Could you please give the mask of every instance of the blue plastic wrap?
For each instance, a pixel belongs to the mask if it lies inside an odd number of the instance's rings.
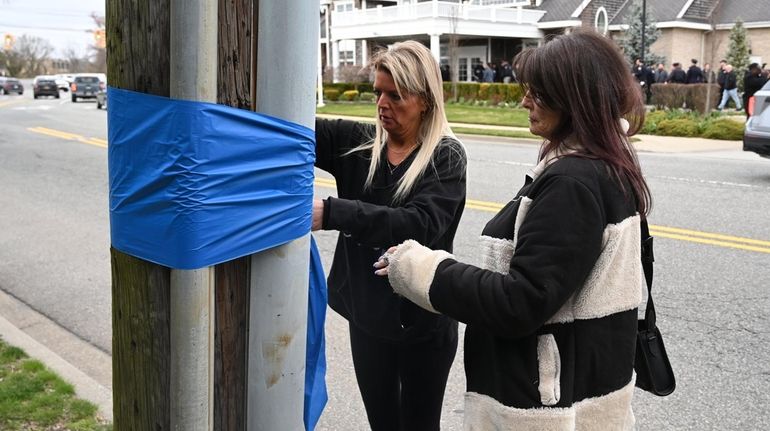
[[[171,99],[111,88],[109,92],[109,168],[111,236],[113,247],[125,253],[175,269],[195,269],[227,261],[285,243],[304,235],[310,230],[313,190],[314,132],[306,127],[268,116],[215,104]]]
[[[315,149],[315,134],[311,129],[273,117],[216,104],[171,99],[108,87],[108,146],[111,240],[116,249],[139,258],[176,269],[194,269],[210,266],[281,245],[307,234],[311,228]],[[326,308],[326,284],[316,245],[312,240],[311,249],[304,422],[308,430],[314,429],[327,400],[325,381],[324,323]]]

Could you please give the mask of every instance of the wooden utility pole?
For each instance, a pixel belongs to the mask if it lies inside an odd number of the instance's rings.
[[[173,418],[174,390],[180,391],[172,359],[173,319],[175,303],[172,286],[175,273],[186,273],[136,258],[112,248],[113,360],[114,423],[116,430],[147,430],[164,431],[180,426]],[[213,266],[214,300],[213,405],[207,406],[214,422],[205,426],[218,430],[247,430],[247,385],[249,369],[259,370],[262,357],[249,357],[249,326],[263,332],[270,331],[261,322],[270,320],[270,316],[249,316],[251,292],[258,288],[262,297],[272,296],[268,289],[300,290],[292,294],[307,301],[307,274],[303,285],[292,280],[284,286],[282,278],[271,273],[269,252],[265,252]],[[106,13],[108,78],[111,86],[160,96],[172,96],[171,28],[173,0],[107,0]],[[218,0],[217,103],[253,111],[257,105],[258,0]],[[291,404],[276,408],[262,403],[261,409],[275,410],[274,414],[293,416],[301,423],[302,405],[296,406],[296,390],[292,388]],[[297,328],[291,355],[304,354],[304,326]],[[309,94],[309,106],[295,111],[312,111],[314,95],[288,80],[289,93],[304,92]],[[307,236],[300,239],[298,245],[285,245],[295,255],[304,253],[307,262]],[[271,423],[252,415],[249,429],[270,429]],[[276,115],[291,111],[290,104],[303,103],[308,96],[287,99]],[[260,287],[258,282],[270,275],[272,285]],[[286,66],[296,59],[283,51]],[[306,312],[306,302],[294,301],[298,307]],[[286,314],[301,319],[303,315],[292,312]],[[300,71],[302,61],[291,66]],[[307,59],[311,65],[316,61],[311,54]],[[292,20],[288,14],[282,19],[288,23]],[[295,279],[299,269],[291,268]],[[302,258],[292,264],[304,265]],[[295,377],[304,381],[304,373]],[[314,74],[310,73],[311,91]],[[275,13],[288,13],[280,8]],[[304,357],[300,369],[304,372]],[[289,374],[297,374],[293,367]],[[280,315],[283,310],[273,309]],[[266,253],[266,258],[257,257]]]

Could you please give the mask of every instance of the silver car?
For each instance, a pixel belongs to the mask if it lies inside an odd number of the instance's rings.
[[[763,157],[770,158],[770,80],[761,89],[753,95],[753,111],[746,123],[743,140],[743,151],[753,151]]]

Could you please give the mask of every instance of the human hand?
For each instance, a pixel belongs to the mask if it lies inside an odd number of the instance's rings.
[[[314,231],[320,230],[322,229],[324,205],[324,201],[320,199],[314,199],[313,203],[312,212],[312,221],[311,230]]]
[[[388,274],[389,260],[390,256],[396,252],[397,248],[398,247],[394,246],[388,249],[374,264],[375,271],[375,275],[382,276],[387,276]]]

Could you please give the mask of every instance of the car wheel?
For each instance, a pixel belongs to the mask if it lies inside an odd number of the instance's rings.
[[[38,99],[38,95],[36,94],[34,94],[33,97],[34,99]]]
[[[60,97],[61,96],[57,93],[55,96],[56,99],[59,99]]]

